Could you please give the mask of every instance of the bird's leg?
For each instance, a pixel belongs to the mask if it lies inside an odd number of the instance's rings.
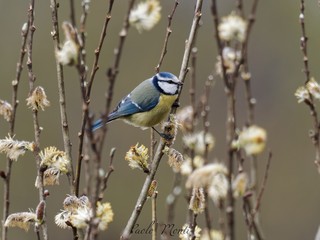
[[[176,100],[173,104],[172,107],[178,108],[179,106],[180,108],[180,102]]]
[[[172,140],[173,138],[173,136],[169,134],[161,133],[153,127],[152,128],[158,135],[166,140]]]

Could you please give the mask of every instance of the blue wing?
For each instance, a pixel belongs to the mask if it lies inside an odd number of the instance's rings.
[[[134,101],[135,100],[131,98],[131,94],[130,94],[122,100],[113,111],[109,114],[107,119],[105,122],[107,123],[116,119],[130,115],[141,112],[145,112],[150,110],[156,106],[158,104],[159,100],[159,96],[152,96],[148,94],[144,94],[139,100],[139,104]],[[94,123],[92,127],[92,131],[94,131],[98,129],[103,126],[103,121],[104,120],[100,119]]]

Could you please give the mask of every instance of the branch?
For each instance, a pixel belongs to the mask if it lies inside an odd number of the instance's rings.
[[[33,39],[34,33],[36,29],[34,25],[34,14],[35,0],[31,0],[30,5],[28,12],[29,39],[27,48],[28,58],[27,63],[29,82],[29,90],[31,95],[34,89],[34,83],[36,79],[33,70],[32,58],[33,54],[32,52],[33,48]],[[41,160],[40,155],[39,157],[40,135],[41,131],[40,128],[38,116],[38,110],[32,110],[33,120],[34,130],[35,144],[35,148],[34,153],[36,161],[37,169],[37,174],[39,181],[39,202],[45,201],[43,181],[43,172],[40,166]],[[48,231],[46,222],[44,221],[41,226],[42,231],[44,239],[47,240],[48,238]]]
[[[271,162],[272,156],[272,152],[269,152],[269,154],[265,171],[264,177],[261,188],[256,201],[254,210],[254,214],[253,216],[258,212],[260,207],[262,198],[266,185],[268,178]]]
[[[63,68],[61,64],[56,60],[56,66],[58,86],[59,93],[60,113],[62,130],[64,149],[67,155],[70,160],[70,170],[68,175],[70,186],[70,190],[73,195],[75,193],[74,184],[74,177],[72,159],[72,146],[69,134],[69,127],[67,118],[66,101],[65,93],[64,80]],[[52,21],[53,29],[52,34],[54,45],[54,51],[58,50],[60,43],[59,31],[58,20],[58,10],[59,4],[56,3],[56,0],[50,0],[50,4],[52,16]]]
[[[157,238],[157,229],[158,225],[157,216],[157,197],[158,193],[156,190],[151,197],[152,203],[152,224],[153,222],[152,227],[152,240],[156,240]]]
[[[104,42],[108,25],[109,22],[111,18],[111,13],[113,5],[114,0],[110,0],[109,7],[102,30],[99,41],[98,46],[95,51],[95,57],[91,71],[89,82],[84,96],[83,97],[83,111],[81,129],[79,135],[78,133],[79,139],[78,156],[76,169],[75,186],[75,192],[78,197],[79,191],[80,177],[82,161],[83,159],[83,149],[84,133],[87,122],[87,120],[89,116],[89,107],[91,91],[92,86],[95,76],[96,73],[99,68],[98,64],[101,50]],[[84,26],[84,23],[81,25]]]
[[[22,40],[21,43],[20,54],[19,59],[16,66],[16,71],[15,78],[12,82],[12,105],[13,109],[11,118],[9,122],[9,135],[12,136],[14,135],[15,124],[16,118],[16,114],[19,101],[18,100],[18,88],[20,81],[23,68],[23,63],[26,52],[26,47],[27,39],[29,31],[29,24],[25,23],[22,28],[21,33]],[[3,205],[2,231],[2,240],[7,240],[7,227],[4,226],[4,223],[9,214],[10,200],[10,192],[11,174],[13,161],[7,157],[6,169],[4,175],[5,176],[4,181]]]
[[[300,40],[300,48],[303,54],[303,58],[304,68],[303,70],[305,74],[305,84],[307,84],[310,79],[309,61],[307,51],[307,46],[308,36],[307,38],[306,33],[305,20],[304,22],[305,16],[305,12],[304,0],[300,0],[300,14],[299,18],[302,32],[302,36]]]
[[[110,152],[109,167],[109,169],[107,173],[106,173],[102,182],[100,193],[100,195],[99,199],[101,200],[103,198],[103,194],[104,192],[107,188],[108,181],[111,175],[114,170],[113,162],[116,149],[117,148],[112,148]]]
[[[96,204],[98,200],[100,195],[101,185],[102,180],[99,173],[101,166],[101,158],[104,140],[106,139],[107,129],[105,125],[102,129],[102,133],[100,137],[99,146],[97,143],[97,139],[95,139],[92,131],[91,130],[92,122],[90,117],[87,118],[88,124],[87,123],[88,129],[87,134],[89,140],[91,144],[91,149],[94,153],[93,166],[93,173],[92,177],[94,180],[94,182],[92,190],[91,201],[93,208],[93,216],[91,217],[89,227],[85,239],[95,239],[97,236],[97,224],[95,224],[96,210]],[[130,0],[128,9],[124,20],[122,29],[119,35],[120,36],[118,48],[114,50],[115,58],[113,67],[109,68],[107,75],[110,84],[109,85],[106,102],[106,108],[104,115],[101,119],[105,119],[110,109],[111,103],[113,96],[113,90],[120,63],[121,55],[130,25],[129,24],[129,16],[135,0]],[[113,3],[113,1],[110,2]]]
[[[156,69],[157,74],[158,73],[162,64],[164,58],[167,52],[167,47],[169,38],[172,32],[171,26],[173,17],[179,3],[178,0],[175,0],[175,3],[171,13],[168,17],[168,22],[166,34],[162,51],[160,57],[159,62],[155,69]]]
[[[317,110],[316,110],[313,98],[311,94],[309,92],[309,99],[304,101],[305,103],[309,108],[311,117],[312,117],[313,121],[313,130],[310,135],[311,138],[313,142],[315,150],[315,163],[318,168],[319,173],[320,171],[320,146],[319,139],[320,135],[319,122]],[[307,49],[307,45],[308,37],[306,36],[305,17],[305,11],[304,0],[300,0],[300,14],[299,16],[302,33],[302,36],[300,40],[300,48],[302,52],[303,56],[303,60],[304,66],[303,72],[305,73],[305,84],[306,86],[310,79],[309,61],[308,58]]]
[[[117,75],[118,75],[121,57],[124,46],[125,41],[130,27],[129,20],[130,12],[133,7],[135,0],[130,0],[128,4],[129,4],[126,14],[124,19],[122,28],[119,34],[119,42],[117,48],[114,49],[114,54],[115,58],[114,61],[113,66],[109,68],[107,72],[107,76],[109,83],[109,85],[106,96],[106,102],[104,114],[102,115],[102,119],[105,120],[109,113],[111,108],[111,104],[113,97],[113,91]],[[105,124],[102,125],[104,126],[102,129],[103,131],[101,135],[101,140],[99,148],[99,152],[101,152],[106,135],[107,131],[107,128]]]

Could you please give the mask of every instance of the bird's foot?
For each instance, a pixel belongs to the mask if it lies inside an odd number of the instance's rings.
[[[159,134],[161,138],[162,137],[164,140],[169,141],[170,141],[175,137],[170,134],[162,133]]]

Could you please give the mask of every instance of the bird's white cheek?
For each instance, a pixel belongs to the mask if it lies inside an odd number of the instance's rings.
[[[171,94],[172,95],[176,93],[177,91],[177,86],[175,84],[171,84],[164,82],[160,82],[158,83],[160,88],[167,94]]]

